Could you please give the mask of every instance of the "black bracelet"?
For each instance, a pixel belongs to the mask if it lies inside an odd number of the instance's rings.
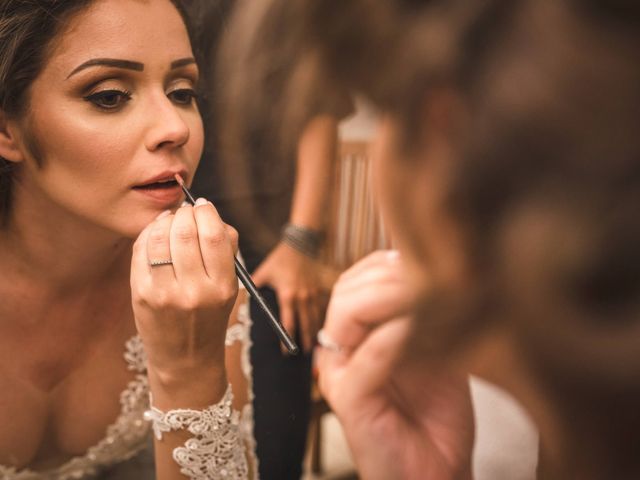
[[[319,254],[324,238],[323,233],[319,231],[289,223],[282,228],[282,241],[299,252],[311,258],[317,258]]]

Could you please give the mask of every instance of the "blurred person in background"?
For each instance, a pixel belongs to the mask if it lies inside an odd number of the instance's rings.
[[[365,479],[470,479],[474,427],[467,381],[469,372],[484,377],[511,392],[528,410],[540,431],[541,452],[538,476],[542,479],[630,479],[640,477],[640,314],[640,64],[636,59],[640,42],[640,5],[626,0],[488,0],[479,2],[432,0],[269,0],[246,3],[235,20],[225,68],[245,72],[229,85],[224,113],[227,146],[237,152],[243,152],[241,132],[246,124],[241,105],[270,96],[268,80],[257,89],[252,75],[261,68],[241,58],[277,59],[289,45],[296,45],[297,61],[278,108],[262,111],[262,124],[279,146],[295,142],[299,120],[309,113],[318,92],[345,89],[359,92],[379,108],[382,119],[376,142],[375,179],[384,214],[399,251],[373,254],[345,273],[335,287],[321,341],[320,386],[343,424],[360,473]],[[257,40],[277,34],[278,47]]]
[[[226,122],[225,118],[215,119],[214,110],[221,101],[217,92],[222,83],[237,81],[232,78],[219,79],[216,72],[216,58],[221,35],[225,28],[233,1],[202,1],[187,2],[186,7],[194,28],[194,45],[204,67],[203,93],[199,103],[205,126],[205,147],[193,188],[195,193],[211,200],[226,221],[238,230],[242,255],[255,283],[284,326],[301,347],[301,353],[293,356],[284,352],[258,305],[251,300],[251,354],[256,447],[261,479],[300,479],[310,416],[312,351],[317,333],[323,321],[330,287],[323,283],[322,266],[319,257],[327,225],[329,197],[337,153],[337,122],[351,112],[351,102],[345,94],[316,106],[312,114],[303,120],[304,128],[297,133],[298,143],[287,150],[274,149],[267,129],[261,130],[251,117],[279,103],[283,97],[286,80],[291,73],[290,58],[294,57],[295,46],[268,65],[271,96],[260,106],[248,104],[241,107],[248,125],[243,138],[252,153],[243,160],[221,150],[216,134],[218,128]],[[276,46],[277,35],[259,39]],[[261,65],[260,59],[252,58],[252,65]],[[261,81],[259,74],[252,73],[254,81]]]

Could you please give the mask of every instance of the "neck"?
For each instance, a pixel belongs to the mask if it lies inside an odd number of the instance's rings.
[[[122,281],[123,276],[127,279],[130,266],[132,240],[94,224],[69,212],[52,202],[39,202],[31,197],[28,202],[17,194],[8,224],[0,232],[0,264],[5,272],[10,273],[5,278],[26,279],[32,286],[55,294],[56,292],[67,294],[80,290],[104,285],[112,281]]]

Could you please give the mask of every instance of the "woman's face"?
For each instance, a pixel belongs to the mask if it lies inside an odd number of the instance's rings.
[[[162,184],[179,172],[188,183],[192,179],[202,150],[203,138],[202,122],[194,100],[194,92],[198,74],[186,28],[176,8],[167,0],[99,0],[73,18],[62,34],[55,40],[46,65],[31,87],[29,111],[22,120],[24,143],[25,159],[21,164],[16,193],[16,206],[20,206],[20,194],[25,204],[50,205],[56,211],[71,215],[126,236],[134,237],[161,211],[176,206],[181,200],[181,190],[175,183]],[[35,148],[25,148],[34,143]]]

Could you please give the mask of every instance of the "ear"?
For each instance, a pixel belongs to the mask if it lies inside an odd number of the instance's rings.
[[[9,120],[4,112],[0,110],[0,157],[1,157],[8,161],[18,163],[24,160],[23,150],[19,141],[19,131],[15,122],[11,120]]]

